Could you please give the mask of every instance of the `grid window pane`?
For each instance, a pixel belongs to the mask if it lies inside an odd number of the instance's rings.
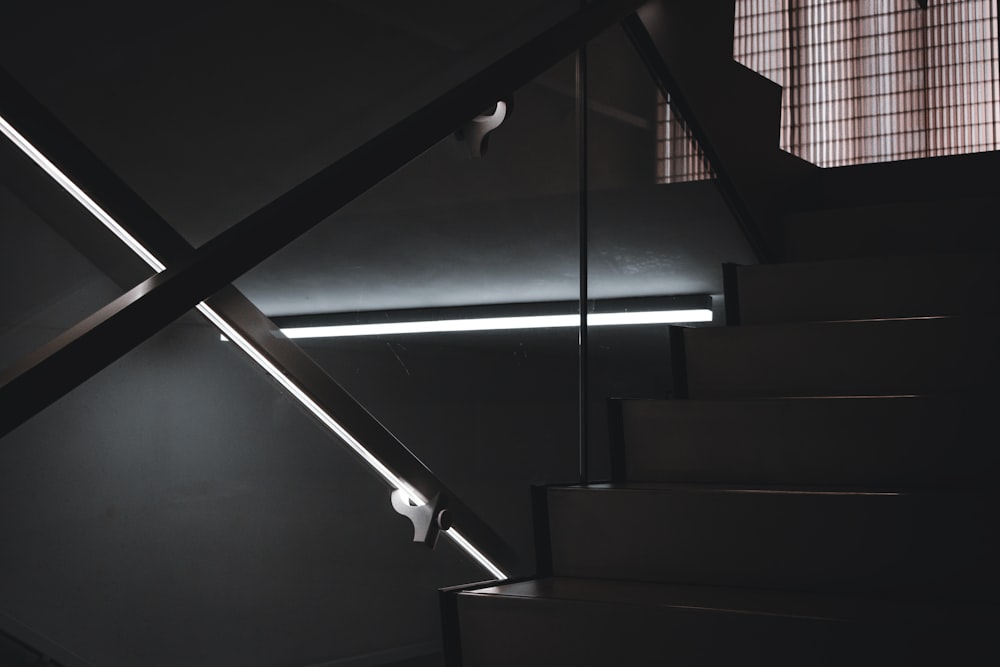
[[[998,70],[997,7],[995,0],[930,0],[926,10],[911,0],[736,0],[734,56],[737,61],[783,86],[781,148],[824,167],[995,150],[1000,139],[1000,74]],[[667,142],[663,161],[674,160]],[[673,166],[675,179],[688,181]]]

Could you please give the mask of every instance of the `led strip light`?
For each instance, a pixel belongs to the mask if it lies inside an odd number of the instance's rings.
[[[280,370],[258,349],[203,301],[195,307],[227,338],[232,341],[322,423],[349,446],[395,489],[400,489],[414,505],[424,505],[428,501],[419,492],[399,477],[369,451],[287,375]],[[144,246],[0,115],[0,131],[16,146],[149,266],[157,273],[164,272],[166,265]],[[443,531],[464,551],[495,578],[502,580],[509,578],[502,570],[454,528]]]
[[[580,316],[576,314],[550,315],[456,319],[345,325],[315,326],[281,328],[282,333],[288,338],[297,339],[450,332],[461,332],[578,327],[580,323]],[[623,326],[628,325],[712,322],[712,312],[708,309],[684,309],[678,310],[644,311],[595,314],[588,315],[588,326]]]

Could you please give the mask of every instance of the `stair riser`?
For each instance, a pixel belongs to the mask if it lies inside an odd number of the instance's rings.
[[[944,398],[870,398],[856,399],[755,400],[747,401],[622,401],[623,481],[642,481],[763,484],[948,486],[992,484],[1000,475],[1000,447],[984,447],[982,433],[990,432],[989,418],[995,402],[984,399],[973,401]]]
[[[997,535],[986,497],[975,495],[859,495],[712,491],[693,487],[671,490],[578,489],[561,487],[548,490],[548,503],[553,570],[556,576],[585,577],[810,591],[871,593],[918,592],[923,596],[982,599],[1000,591],[995,563],[1000,556],[990,538]]]
[[[981,639],[971,641],[954,630],[891,627],[800,618],[653,606],[616,605],[564,600],[460,597],[463,667],[555,666],[560,665],[600,666],[615,665],[717,665],[818,666],[968,664],[998,652]]]
[[[788,215],[784,221],[786,254],[789,261],[805,261],[859,257],[929,254],[952,252],[977,252],[1000,247],[1000,229],[993,223],[997,215],[999,201],[988,197],[924,202],[907,202],[805,212]]]
[[[747,266],[736,268],[741,324],[820,321],[903,317],[975,315],[994,314],[1000,311],[1000,294],[997,268],[1000,264],[997,256],[984,254],[890,259]]]
[[[687,393],[690,398],[738,398],[800,396],[931,395],[993,388],[1000,368],[996,340],[1000,339],[1000,328],[996,319],[971,320],[946,318],[863,322],[684,329]]]

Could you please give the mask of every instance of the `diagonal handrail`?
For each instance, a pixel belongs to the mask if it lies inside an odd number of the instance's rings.
[[[17,133],[52,165],[60,177],[87,194],[87,208],[99,208],[146,257],[148,265],[155,270],[192,252],[194,248],[152,208],[5,71],[0,67],[0,126],[17,127]],[[243,342],[254,361],[282,383],[294,378],[294,389],[305,394],[321,422],[329,421],[331,412],[341,416],[357,407],[355,401],[301,348],[283,336],[276,325],[231,284],[199,306],[213,323],[223,320],[220,326],[230,338]],[[379,461],[388,466],[418,494],[429,497],[439,494],[449,498],[448,511],[477,548],[476,561],[484,551],[501,567],[509,570],[515,567],[512,551],[490,527],[369,414],[365,412],[359,415],[347,414],[355,433],[364,433],[363,441],[378,443]],[[107,262],[84,250],[97,265]]]
[[[295,345],[275,334],[275,326],[228,284],[444,137],[495,99],[529,81],[605,29],[620,21],[642,2],[635,0],[607,0],[587,7],[525,43],[421,109],[193,252],[174,231],[105,167],[97,179],[110,187],[106,197],[147,231],[150,238],[158,237],[170,267],[139,285],[38,350],[21,359],[0,376],[0,435],[6,434],[206,298],[219,326],[229,327],[238,343],[242,340],[276,378],[290,381],[285,388],[302,393],[298,398],[320,418],[335,412],[344,432],[326,424],[346,440],[361,441],[399,481],[397,485],[423,501],[447,490],[422,463]],[[483,548],[497,550],[499,558],[506,559],[502,542],[474,513],[451,496],[449,507],[455,523]],[[88,160],[79,150],[66,161]]]

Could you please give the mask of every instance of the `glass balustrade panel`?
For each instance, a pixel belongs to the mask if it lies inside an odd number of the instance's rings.
[[[4,134],[0,134],[0,286],[0,369],[5,369],[24,355],[48,342],[152,273],[149,269],[121,244],[117,238],[6,135],[16,128],[6,124]]]
[[[527,573],[533,569],[530,488],[532,483],[574,481],[577,477],[578,409],[578,270],[579,170],[574,58],[568,58],[510,95],[498,90],[496,103],[348,206],[238,280],[236,285],[316,362],[506,541]],[[496,124],[485,138],[475,132]]]
[[[669,326],[711,326],[724,324],[722,263],[756,263],[756,259],[721,193],[704,153],[665,92],[658,88],[622,28],[606,31],[588,46],[588,288],[591,313],[588,330],[588,417],[592,479],[606,479],[612,476],[608,399],[664,399],[677,395],[669,339]]]

